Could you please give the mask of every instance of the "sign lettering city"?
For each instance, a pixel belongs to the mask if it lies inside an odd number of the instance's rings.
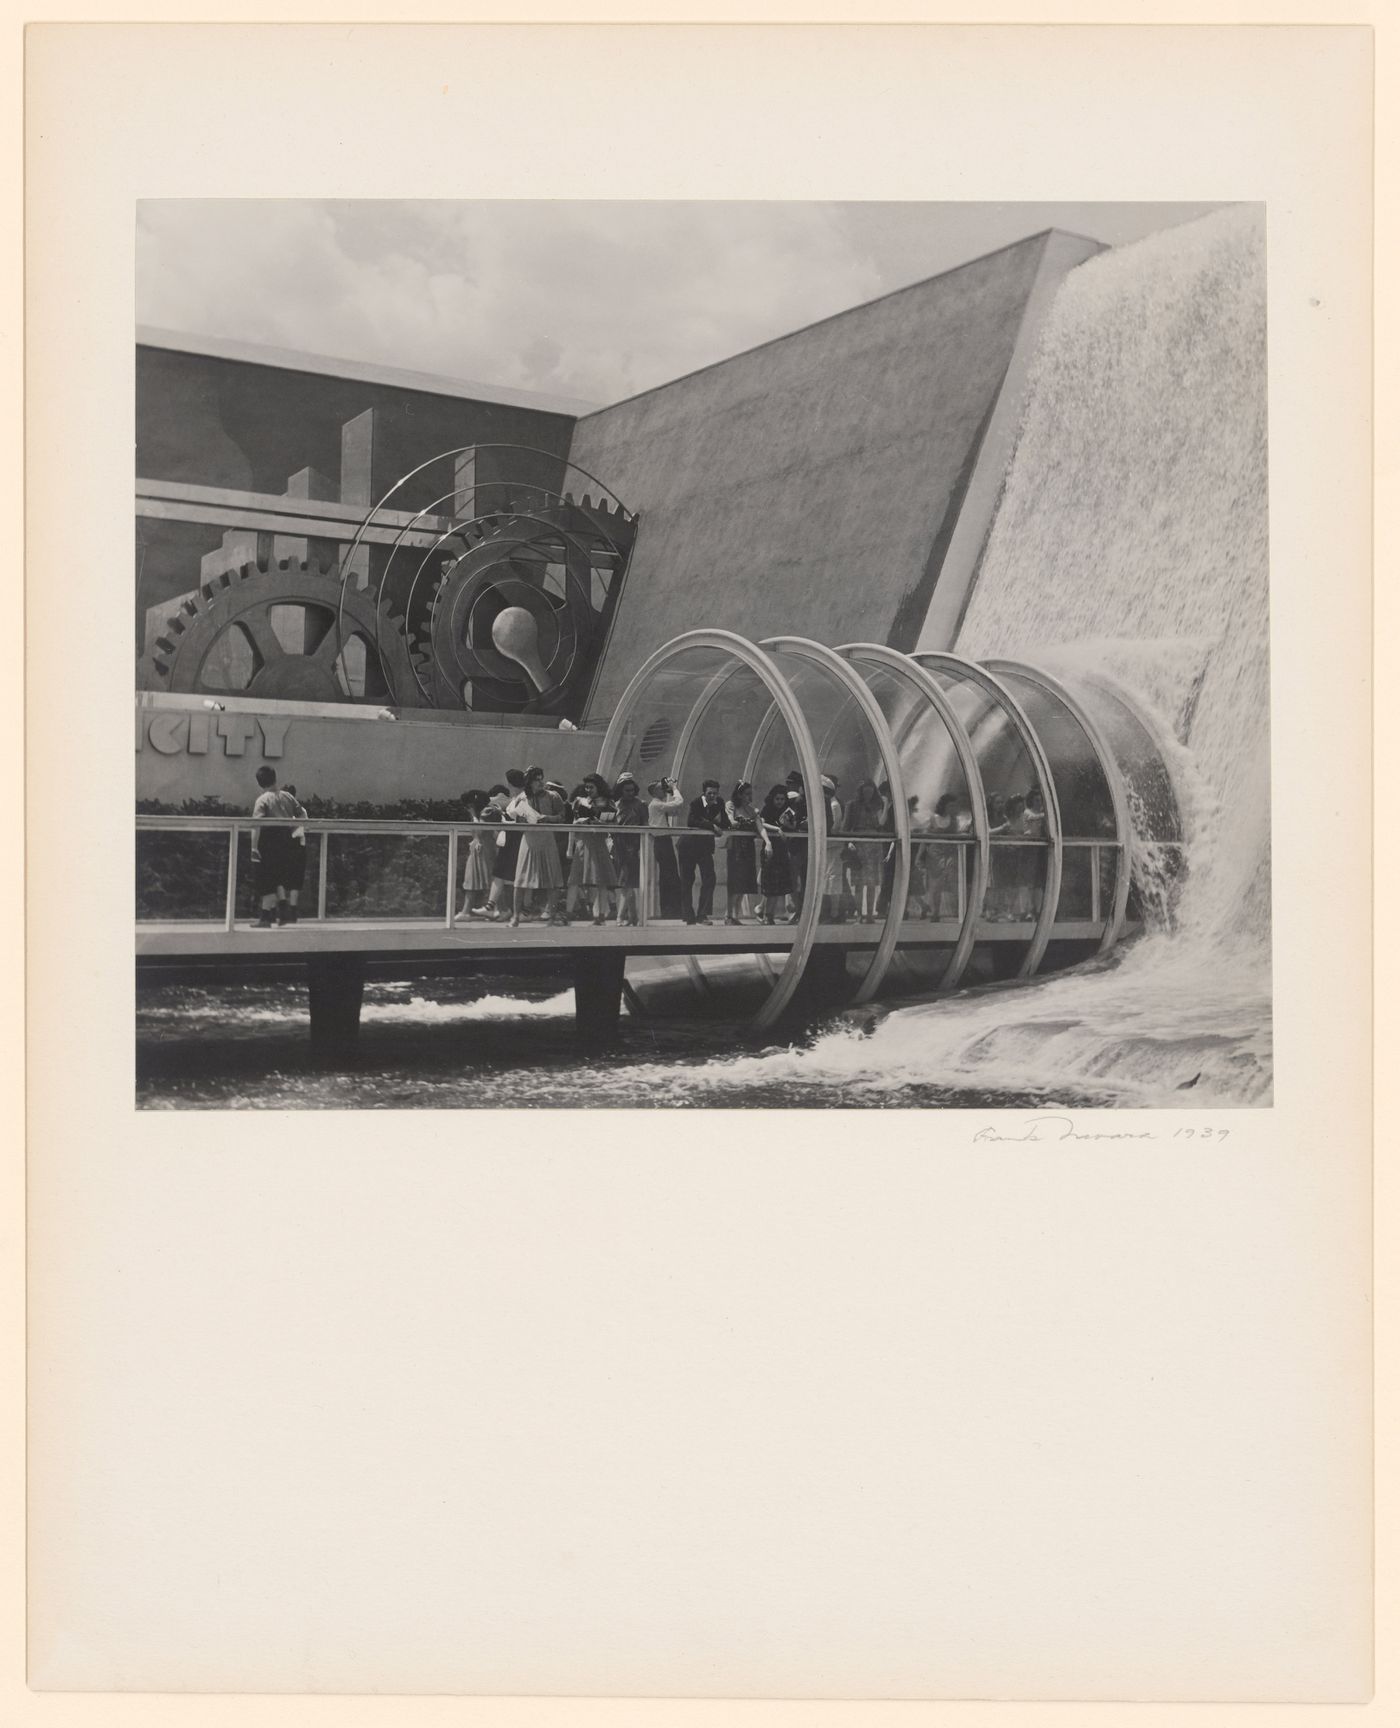
[[[184,753],[202,755],[211,753],[211,740],[218,739],[226,756],[243,756],[250,745],[260,741],[260,753],[265,758],[280,758],[291,722],[289,717],[225,712],[216,715],[162,710],[137,709],[136,748],[140,752],[147,744],[158,753],[168,756]]]

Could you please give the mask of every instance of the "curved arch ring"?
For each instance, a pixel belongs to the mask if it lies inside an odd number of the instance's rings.
[[[975,684],[994,700],[1011,721],[1031,759],[1043,790],[1047,816],[1046,829],[1051,845],[1043,900],[1029,943],[1016,976],[1027,979],[1036,973],[1048,943],[1059,899],[1063,862],[1061,813],[1050,764],[1041,741],[1014,695],[994,674],[981,665],[948,652],[921,652],[910,658],[931,671],[942,666],[952,674]]]
[[[820,776],[815,747],[802,708],[776,665],[762,649],[730,631],[703,628],[684,633],[662,645],[642,665],[623,691],[599,750],[597,770],[610,780],[614,777],[613,758],[634,711],[651,678],[667,662],[692,649],[707,648],[731,655],[759,676],[790,731],[806,783],[818,785]],[[793,930],[793,944],[772,989],[751,1023],[760,1030],[772,1024],[792,1000],[811,954],[821,907],[820,895],[805,894],[800,916]],[[824,801],[818,800],[809,809],[808,845],[824,858],[827,838]]]
[[[1115,878],[1113,906],[1101,939],[1099,953],[1106,952],[1116,944],[1124,923],[1131,875],[1132,822],[1124,782],[1115,757],[1096,724],[1076,698],[1054,677],[1022,662],[998,659],[986,662],[987,669],[994,674],[1004,671],[1014,674],[1059,700],[1083,730],[1104,772],[1110,795],[1119,850],[1119,862]]]
[[[975,753],[968,734],[945,692],[929,672],[910,656],[880,643],[851,643],[836,650],[858,667],[864,662],[905,680],[942,720],[951,740],[968,789],[975,842],[973,869],[962,924],[954,951],[936,987],[941,991],[954,989],[971,958],[990,869],[989,827],[984,791]],[[904,905],[900,902],[898,918],[903,919]]]
[[[777,651],[804,660],[829,672],[840,684],[871,728],[891,787],[896,843],[895,874],[881,935],[853,1000],[857,1004],[871,1000],[882,981],[896,946],[907,895],[911,863],[908,811],[897,751],[882,709],[856,669],[836,650],[797,635],[766,638],[759,645],[766,651]]]

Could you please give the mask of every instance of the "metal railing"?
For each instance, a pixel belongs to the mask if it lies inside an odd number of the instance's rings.
[[[741,914],[742,898],[783,899],[789,908],[800,905],[808,892],[823,895],[822,925],[861,916],[861,886],[877,881],[874,917],[885,922],[894,839],[888,832],[828,835],[824,861],[810,858],[806,830],[786,831],[781,837],[794,867],[789,889],[765,892],[762,842],[751,832],[597,823],[448,822],[362,819],[253,819],[248,816],[137,815],[137,833],[223,834],[228,838],[221,923],[228,932],[236,928],[240,879],[239,837],[256,829],[295,829],[320,838],[315,868],[314,915],[319,922],[329,919],[331,838],[356,836],[444,842],[445,864],[440,920],[448,930],[465,921],[458,907],[459,887],[463,887],[463,843],[479,836],[494,850],[499,837],[547,836],[568,841],[560,858],[560,886],[537,891],[558,896],[558,910],[577,910],[581,888],[590,890],[595,908],[627,893],[620,879],[636,847],[635,920],[638,926],[710,917],[721,894],[724,921],[766,921]],[[961,924],[965,918],[976,838],[970,834],[915,834],[911,839],[910,886],[900,921],[926,920]],[[1064,862],[1087,853],[1087,884],[1078,881],[1078,870],[1066,870],[1055,919],[1065,919],[1067,890],[1088,896],[1077,918],[1102,925],[1109,886],[1102,854],[1112,852],[1114,872],[1124,868],[1122,843],[1112,839],[1072,839],[1063,843]],[[1008,884],[997,879],[996,863],[1014,851],[1050,852],[1049,840],[995,836],[991,843],[992,869],[978,920],[1016,919],[997,905]],[[612,882],[582,883],[584,843],[604,839]],[[732,852],[741,845],[753,849],[752,868],[736,874]],[[1039,897],[1045,887],[1041,880],[1015,883]],[[859,857],[865,848],[877,852],[877,869]],[[952,889],[952,914],[945,913],[941,900]],[[1033,920],[1035,911],[1022,911],[1021,921]],[[433,917],[399,913],[394,918]],[[156,915],[138,921],[163,922]]]
[[[734,917],[735,875],[728,867],[729,849],[743,845],[754,848],[754,889],[741,891],[762,898],[759,840],[751,831],[697,829],[605,823],[450,822],[364,819],[272,818],[143,814],[136,816],[137,833],[222,834],[227,837],[227,865],[224,879],[223,928],[231,932],[237,925],[240,878],[239,837],[256,829],[298,830],[321,837],[315,869],[315,918],[328,919],[331,838],[352,836],[444,841],[446,849],[441,921],[448,930],[465,921],[458,909],[458,888],[462,877],[463,841],[479,836],[494,850],[499,837],[549,836],[570,841],[560,861],[561,885],[553,891],[567,899],[572,890],[585,885],[608,897],[624,893],[619,877],[635,845],[637,882],[634,894],[638,925],[685,920],[684,906],[676,901],[688,853],[710,858],[714,866],[714,894],[724,893],[725,918]],[[607,844],[612,885],[582,884],[574,879],[573,864],[586,838],[602,838]],[[890,836],[851,835],[828,839],[828,850],[850,841],[889,849]],[[686,888],[694,896],[697,876],[702,895],[710,874],[702,867],[687,874]],[[808,838],[804,829],[783,834],[783,843],[803,848]],[[164,922],[156,915],[138,921]]]

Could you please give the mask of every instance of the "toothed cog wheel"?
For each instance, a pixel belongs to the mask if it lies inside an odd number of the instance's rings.
[[[469,689],[473,705],[527,712],[557,712],[567,704],[578,678],[590,663],[601,625],[591,601],[593,544],[583,538],[587,523],[558,530],[538,517],[496,524],[454,561],[433,592],[426,626],[413,645],[418,675],[438,707],[460,708]]]
[[[331,703],[376,699],[407,707],[423,706],[425,699],[415,678],[401,618],[375,602],[373,595],[309,565],[286,562],[266,569],[254,563],[207,583],[180,603],[146,656],[146,686],[181,693],[233,694],[259,698]]]

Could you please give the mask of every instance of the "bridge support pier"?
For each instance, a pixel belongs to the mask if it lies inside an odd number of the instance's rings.
[[[574,961],[575,1027],[581,1042],[595,1045],[609,1042],[617,1036],[625,971],[625,956],[609,950],[578,954]]]
[[[365,977],[365,962],[359,955],[317,954],[307,957],[311,1045],[314,1053],[329,1057],[352,1053],[357,1043]]]
[[[783,1020],[801,1021],[845,1005],[850,989],[844,950],[835,946],[817,946],[812,951]]]

